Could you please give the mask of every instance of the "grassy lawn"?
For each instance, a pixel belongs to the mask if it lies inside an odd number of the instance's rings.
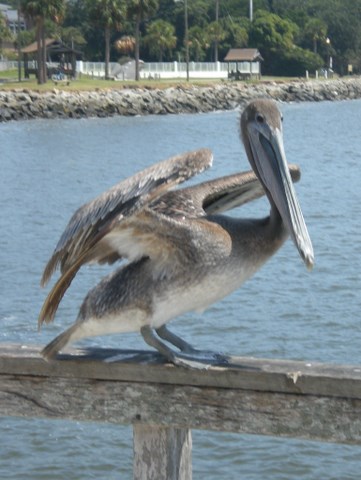
[[[159,88],[163,89],[173,86],[181,85],[185,86],[190,84],[191,85],[203,86],[214,85],[222,81],[218,79],[210,80],[192,80],[188,83],[179,79],[171,80],[140,80],[139,82],[133,81],[117,81],[94,78],[84,75],[77,79],[70,81],[69,86],[60,82],[56,86],[52,80],[48,80],[46,84],[38,85],[34,75],[30,75],[30,79],[24,79],[22,72],[22,81],[18,83],[18,74],[17,70],[10,70],[8,71],[0,71],[0,90],[25,89],[40,91],[50,91],[55,88],[72,91],[107,89],[140,88],[145,88],[152,89]]]
[[[213,79],[192,79],[188,82],[179,79],[169,80],[171,79],[157,80],[140,80],[139,82],[131,81],[116,81],[93,78],[83,75],[79,79],[71,81],[69,85],[59,83],[56,86],[53,81],[49,79],[46,84],[38,85],[35,78],[32,74],[29,80],[24,78],[22,71],[22,81],[18,83],[18,72],[15,68],[14,70],[0,71],[0,90],[26,89],[38,91],[50,91],[55,88],[66,91],[83,91],[107,89],[139,88],[156,89],[163,89],[171,87],[180,86],[187,87],[188,85],[197,86],[212,86],[218,84],[227,82],[227,80]],[[269,81],[288,82],[296,79],[277,77],[264,77],[259,81],[246,82],[248,83],[269,82]]]

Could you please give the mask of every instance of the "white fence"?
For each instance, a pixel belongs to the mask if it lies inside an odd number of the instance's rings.
[[[253,63],[245,62],[241,63],[207,62],[189,62],[189,74],[190,78],[208,79],[213,78],[228,78],[228,72],[237,72],[243,75],[259,75],[259,63]],[[141,62],[140,71],[141,78],[146,79],[150,78],[159,79],[169,79],[186,78],[187,72],[187,64],[184,62],[178,62],[153,62],[149,63]],[[105,75],[105,62],[93,62],[77,61],[76,70],[78,74],[88,75],[102,79]],[[124,65],[111,61],[109,70],[110,76],[117,80],[128,80],[134,78],[134,60]],[[17,61],[0,61],[0,71],[4,70],[17,68]]]
[[[215,78],[223,79],[228,77],[228,72],[237,72],[243,75],[256,75],[260,74],[259,64],[247,62],[240,63],[210,62],[189,62],[189,74],[190,78],[206,79]],[[140,77],[144,79],[152,78],[157,79],[169,79],[186,78],[187,72],[187,66],[186,62],[178,62],[150,62],[149,63],[141,62],[140,69]],[[117,63],[110,63],[110,75],[118,80],[134,79],[134,61],[121,66]],[[98,77],[103,77],[105,73],[105,64],[100,62],[87,62],[79,61],[77,64],[77,71],[81,73]]]
[[[18,62],[16,61],[14,61],[0,60],[0,72],[2,71],[16,69],[18,68]],[[21,62],[22,64],[23,67],[23,62]]]
[[[81,74],[89,75],[95,77],[105,77],[105,62],[94,62],[76,61],[76,71]],[[110,62],[109,67],[110,74],[120,65],[115,62]]]
[[[187,72],[187,66],[186,62],[176,62],[153,63],[144,63],[141,70],[141,78],[164,78],[168,79],[175,78],[186,78]],[[190,78],[227,78],[228,72],[228,67],[226,63],[216,62],[211,63],[209,62],[195,62],[191,61],[189,64],[189,74]]]
[[[180,78],[186,78],[187,66],[185,62],[153,62],[149,63],[141,62],[140,67],[140,77],[144,79],[151,78],[163,79]],[[189,74],[191,78],[227,78],[228,68],[226,63],[217,62],[213,63],[201,62],[189,62]],[[96,77],[103,77],[105,73],[105,64],[101,62],[89,62],[77,61],[77,70],[78,72]],[[110,75],[118,80],[134,78],[134,60],[124,65],[120,65],[117,63],[110,63]]]
[[[240,74],[247,75],[253,74],[257,76],[260,72],[258,63],[251,64],[250,62],[237,63],[211,62],[193,62],[189,62],[189,74],[190,78],[228,78],[228,72],[234,72],[238,71]],[[144,63],[141,72],[141,76],[144,78],[152,77],[157,78],[186,78],[187,64],[184,62],[169,62],[167,63]]]

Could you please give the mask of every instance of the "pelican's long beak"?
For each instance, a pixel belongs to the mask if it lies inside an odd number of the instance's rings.
[[[274,128],[264,121],[262,122],[252,122],[248,124],[249,141],[255,166],[262,181],[279,212],[287,229],[301,256],[307,268],[312,269],[314,262],[313,248],[298,200],[290,175],[284,150],[282,131],[282,126]]]

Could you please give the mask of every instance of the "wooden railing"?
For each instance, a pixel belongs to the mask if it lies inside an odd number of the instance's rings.
[[[190,370],[163,363],[156,353],[132,351],[113,351],[108,349],[72,350],[70,354],[59,355],[58,360],[48,363],[40,357],[38,348],[32,346],[0,345],[0,415],[57,418],[133,425],[134,439],[134,479],[191,480],[191,429],[200,429],[290,437],[361,445],[361,366],[339,366],[302,362],[230,357],[228,367],[212,367],[207,370]],[[114,355],[118,356],[116,361],[109,361]]]

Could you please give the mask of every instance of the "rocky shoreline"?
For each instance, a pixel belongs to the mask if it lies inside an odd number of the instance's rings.
[[[329,101],[361,98],[361,77],[352,77],[344,79],[326,80],[321,81],[307,80],[286,82],[264,82],[256,84],[225,82],[210,87],[180,86],[164,89],[152,89],[126,88],[75,92],[64,90],[54,89],[48,92],[38,92],[26,89],[5,91],[0,91],[0,122],[41,118],[71,118],[104,117],[116,115],[131,116],[138,115],[161,114],[197,113],[221,110],[232,110],[256,97],[266,97],[285,102],[318,101],[330,100]]]

